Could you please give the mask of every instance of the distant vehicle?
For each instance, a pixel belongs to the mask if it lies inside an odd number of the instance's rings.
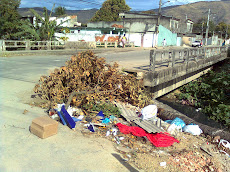
[[[202,41],[198,40],[196,40],[196,41],[192,43],[192,47],[202,47]]]

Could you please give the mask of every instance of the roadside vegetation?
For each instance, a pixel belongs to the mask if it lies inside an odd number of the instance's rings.
[[[187,104],[194,106],[197,108],[201,108],[201,111],[206,114],[212,119],[218,121],[222,123],[228,127],[230,127],[230,59],[229,61],[228,59],[227,64],[225,60],[223,67],[218,67],[202,77],[195,81],[191,82],[188,84],[180,88],[181,93],[177,94],[178,99],[179,99]]]

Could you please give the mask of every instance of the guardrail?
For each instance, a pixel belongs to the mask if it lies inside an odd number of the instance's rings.
[[[153,72],[156,70],[156,66],[159,65],[164,65],[168,67],[173,67],[178,63],[188,65],[189,61],[193,61],[198,62],[198,60],[211,57],[216,55],[220,55],[222,53],[227,53],[227,48],[229,47],[219,47],[214,46],[216,47],[212,47],[192,48],[188,48],[175,50],[169,49],[171,50],[151,50],[150,53],[150,66],[149,70]]]
[[[26,40],[22,41],[6,40],[0,40],[0,47],[3,47],[0,50],[5,51],[9,50],[10,49],[15,49],[24,48],[26,50],[37,50],[44,49],[48,50],[55,49],[65,48],[65,42],[53,41],[32,41]]]
[[[65,49],[75,49],[79,48],[92,49],[103,47],[103,48],[114,47],[116,48],[119,47],[118,42],[95,42],[75,41],[36,41],[24,40],[20,41],[10,40],[0,40],[0,51],[17,50],[21,49],[26,50],[46,50]],[[130,42],[126,44],[125,47],[134,47],[134,42]]]

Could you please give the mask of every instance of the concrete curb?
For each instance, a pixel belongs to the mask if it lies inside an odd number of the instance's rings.
[[[114,52],[120,52],[135,51],[142,50],[144,49],[139,47],[135,47],[131,48],[130,47],[126,48],[106,48],[90,49],[86,49],[64,50],[39,50],[21,51],[8,51],[0,52],[0,57],[4,57],[19,56],[28,56],[45,55],[75,55],[80,52],[90,50],[97,54],[98,53],[113,51]]]

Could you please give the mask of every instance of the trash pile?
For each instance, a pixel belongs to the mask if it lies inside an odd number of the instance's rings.
[[[197,124],[187,124],[180,118],[164,121],[158,118],[158,107],[150,101],[152,99],[151,94],[145,92],[144,88],[138,80],[132,75],[120,73],[117,69],[116,63],[113,66],[106,64],[104,58],[97,58],[92,52],[88,51],[71,58],[71,60],[66,62],[66,66],[56,70],[48,76],[42,76],[39,82],[35,87],[35,92],[41,95],[41,99],[45,99],[49,102],[42,106],[49,109],[48,114],[53,121],[40,119],[37,119],[30,124],[34,134],[42,138],[51,136],[57,133],[57,128],[56,121],[67,126],[71,129],[80,131],[84,136],[95,136],[107,138],[113,142],[116,150],[120,152],[124,161],[128,161],[134,164],[139,168],[149,171],[221,171],[221,169],[230,169],[227,165],[219,163],[216,159],[216,156],[222,157],[223,162],[229,162],[230,149],[229,142],[218,138],[214,141],[208,142],[206,138],[200,137],[202,131]],[[48,135],[44,135],[49,132],[49,124],[53,125],[53,132]],[[207,148],[211,142],[215,146],[213,149]]]
[[[39,83],[35,85],[34,90],[35,93],[40,96],[41,99],[49,101],[48,102],[40,106],[44,108],[52,108],[59,104],[66,103],[68,99],[72,93],[76,93],[73,97],[71,101],[72,106],[81,107],[86,104],[99,102],[100,101],[107,102],[105,101],[119,100],[122,102],[127,102],[131,104],[142,108],[151,102],[153,95],[147,92],[141,81],[136,79],[134,75],[123,73],[118,70],[118,64],[114,63],[113,65],[107,64],[106,63],[104,58],[99,58],[91,51],[87,51],[78,54],[77,56],[72,56],[70,60],[65,63],[67,64],[59,69],[55,69],[53,73],[48,76],[41,76]]]

